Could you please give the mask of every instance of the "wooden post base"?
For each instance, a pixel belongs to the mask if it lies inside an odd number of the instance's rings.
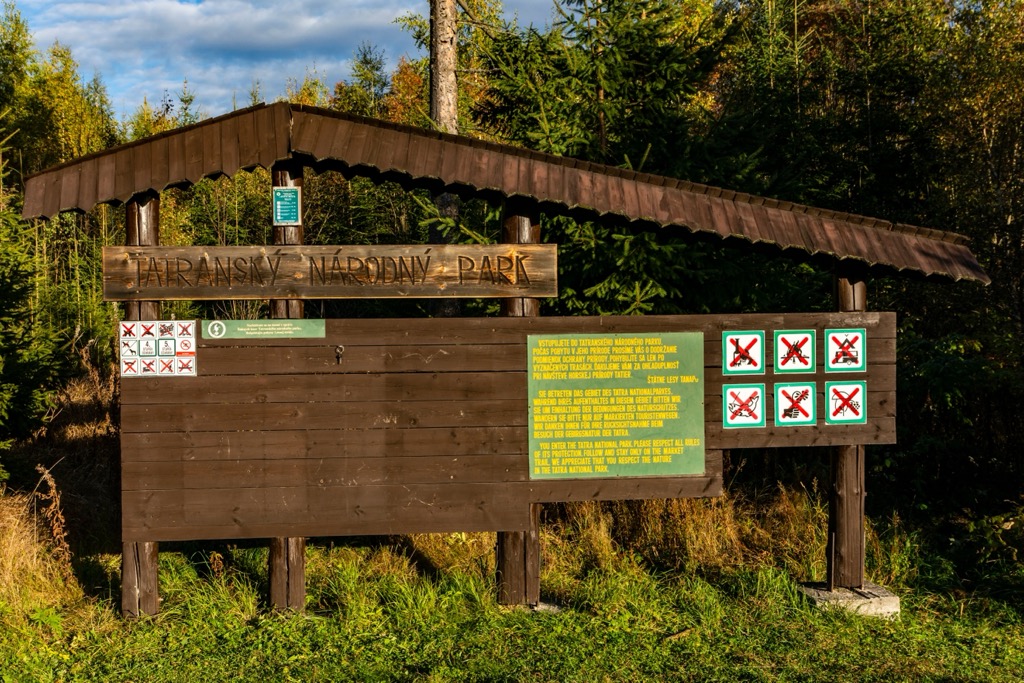
[[[539,526],[540,504],[530,505],[531,526],[529,530],[524,532],[498,532],[497,537],[496,560],[496,578],[498,590],[498,603],[505,605],[524,605],[536,606],[540,601],[540,557]]]
[[[865,474],[863,446],[841,446],[832,449],[832,493],[830,499],[829,530],[827,554],[827,588],[831,591],[838,588],[859,589],[864,586],[865,580],[864,502],[865,498],[864,484]]]
[[[158,571],[158,544],[154,542],[124,542],[122,550],[122,615],[129,619],[136,619],[143,615],[155,616],[159,610]]]
[[[306,538],[273,538],[270,543],[269,566],[270,600],[271,606],[277,610],[291,610],[303,611],[305,603],[305,558]]]

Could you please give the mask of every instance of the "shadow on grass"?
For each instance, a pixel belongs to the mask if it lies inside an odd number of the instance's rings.
[[[11,475],[8,485],[15,489],[29,493],[36,492],[36,512],[42,514],[51,503],[43,497],[53,494],[40,469],[45,470],[53,479],[59,500],[60,528],[55,529],[50,521],[51,531],[62,534],[75,557],[100,553],[120,553],[120,482],[119,437],[109,420],[91,423],[79,421],[75,414],[83,411],[82,407],[71,406],[61,412],[50,426],[48,432],[32,440],[16,444],[4,457],[4,463]],[[102,408],[97,405],[90,408],[103,415]]]

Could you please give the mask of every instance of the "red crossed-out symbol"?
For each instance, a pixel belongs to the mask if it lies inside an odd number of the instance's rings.
[[[859,339],[859,335],[855,335],[852,340],[848,338],[844,339],[842,342],[834,336],[830,339],[839,347],[831,363],[835,364],[844,359],[848,359],[856,364],[857,357],[854,353],[855,349],[854,346]]]
[[[179,335],[192,335],[192,323],[179,323],[178,325],[179,331]]]
[[[142,331],[142,337],[151,336],[155,336],[153,330],[156,325],[155,323],[147,326],[147,325],[141,323]]]
[[[174,369],[174,359],[167,360],[162,358],[160,361],[160,372],[168,372],[173,373]]]
[[[848,408],[857,416],[860,416],[858,409],[851,403],[860,390],[858,385],[844,397],[840,391],[834,387],[832,389],[833,397],[839,401],[831,416],[835,417]]]
[[[734,391],[729,391],[730,395],[735,401],[737,406],[730,415],[730,420],[735,420],[741,413],[745,413],[752,419],[757,420],[759,419],[750,404],[758,395],[758,391],[754,390],[746,400],[740,398]]]
[[[805,417],[809,419],[810,415],[800,403],[807,398],[809,391],[796,392],[795,396],[791,396],[785,389],[780,389],[780,392],[790,403],[789,407],[784,411],[784,415],[788,414],[794,409],[798,410]]]
[[[136,364],[136,360],[124,360],[124,373],[136,373],[137,371]]]
[[[178,359],[178,369],[179,373],[192,372],[192,359]]]
[[[750,349],[757,343],[758,338],[754,337],[746,347],[741,347],[738,338],[729,338],[734,346],[735,351],[733,360],[730,362],[729,367],[735,367],[740,361],[745,360],[755,367],[757,367],[757,362],[750,354]]]
[[[156,372],[156,360],[148,360],[142,359],[142,372]]]
[[[805,336],[803,339],[791,345],[785,337],[780,337],[783,343],[787,348],[786,354],[782,359],[779,365],[784,365],[792,359],[797,359],[805,366],[809,364],[807,359],[801,348],[808,342],[809,337]]]
[[[135,337],[135,328],[133,324],[129,323],[122,323],[122,337]]]

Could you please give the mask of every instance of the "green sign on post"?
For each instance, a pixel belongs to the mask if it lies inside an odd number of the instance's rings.
[[[705,473],[704,406],[704,349],[702,332],[675,333],[532,335],[528,337],[529,458],[531,479],[681,475]]]
[[[274,187],[272,192],[273,216],[273,226],[301,225],[301,187]]]

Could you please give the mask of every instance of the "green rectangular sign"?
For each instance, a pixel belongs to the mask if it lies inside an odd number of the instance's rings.
[[[203,339],[287,338],[325,338],[325,321],[321,319],[267,319],[263,320],[202,320]]]
[[[582,478],[703,474],[705,469],[704,400],[704,355],[703,332],[674,333],[530,335],[528,341],[529,459],[531,479]]]
[[[273,225],[277,226],[296,225],[301,225],[301,187],[275,187],[272,192],[273,216]]]

